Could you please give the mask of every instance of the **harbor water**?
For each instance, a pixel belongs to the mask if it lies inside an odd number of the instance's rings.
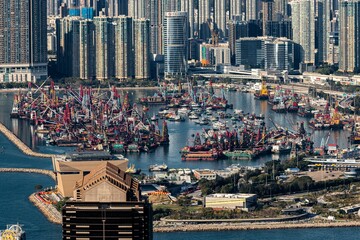
[[[0,228],[5,228],[6,224],[17,223],[23,224],[27,235],[27,239],[36,239],[57,240],[61,239],[61,226],[50,223],[28,200],[29,195],[35,191],[35,186],[40,185],[47,187],[56,185],[50,177],[37,174],[17,173],[0,173],[0,191],[2,196],[0,200]],[[333,228],[329,229],[315,229],[269,230],[218,232],[192,232],[170,233],[155,233],[153,238],[157,240],[170,239],[176,240],[199,239],[219,239],[228,240],[243,239],[250,240],[254,239],[289,240],[308,240],[324,238],[329,240],[336,239],[360,239],[360,228]],[[131,154],[127,155],[131,163],[142,169],[147,169],[150,164],[165,162],[170,168],[207,168],[218,169],[240,161],[196,162],[181,162],[179,151],[192,137],[196,132],[201,131],[202,127],[188,121],[180,123],[169,122],[170,144],[167,148],[159,147],[155,152],[148,154]],[[67,151],[63,148],[59,148],[46,146],[39,138],[31,134],[32,128],[26,121],[9,118],[14,94],[0,94],[0,120],[28,145],[37,151],[48,153],[62,153]],[[229,92],[227,95],[234,108],[241,109],[245,112],[265,113],[266,118],[271,117],[277,124],[290,129],[296,128],[296,123],[306,120],[292,114],[286,114],[282,115],[272,112],[266,102],[256,102],[252,95],[234,92]],[[29,157],[21,153],[10,141],[0,134],[0,167],[12,168],[31,168],[52,169],[51,159]],[[330,133],[329,143],[334,143],[346,148],[348,134],[345,130]],[[328,132],[322,131],[310,132],[315,143],[315,147],[319,145],[322,138],[327,138]],[[128,91],[133,99],[143,96],[154,91]],[[242,161],[242,165],[261,165],[270,158],[261,158],[252,162]],[[157,111],[161,106],[157,106],[153,111]]]

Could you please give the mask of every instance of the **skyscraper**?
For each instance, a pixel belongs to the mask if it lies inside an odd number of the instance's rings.
[[[114,31],[114,35],[115,43],[114,41],[115,51],[115,77],[120,80],[125,80],[132,77],[134,73],[133,72],[134,68],[133,63],[134,56],[133,58],[132,41],[132,18],[123,15],[119,16],[113,18]]]
[[[92,20],[81,20],[80,23],[80,32],[79,36],[80,46],[79,50],[80,50],[79,56],[80,60],[79,64],[80,70],[80,78],[83,79],[92,79],[94,78],[96,74],[95,61],[96,61],[95,56],[95,28],[94,24]]]
[[[316,57],[315,44],[316,39],[315,36],[315,0],[296,0],[291,2],[292,18],[293,40],[294,42],[299,44],[301,49],[300,50],[300,58],[303,63],[308,64],[315,64]]]
[[[206,39],[210,38],[211,34],[210,32],[209,23],[211,22],[210,13],[210,1],[208,0],[199,0],[198,3],[199,3],[198,16],[199,20],[198,21],[199,25],[198,30],[199,28],[199,38],[206,40]]]
[[[57,45],[57,61],[58,71],[65,76],[80,77],[80,67],[79,69],[80,61],[79,51],[80,17],[67,17],[56,20]]]
[[[237,20],[243,20],[243,14],[245,7],[243,6],[244,0],[230,0],[230,20],[234,20],[235,15],[236,16],[240,18],[240,19]]]
[[[360,69],[360,33],[359,29],[360,23],[360,0],[341,0],[340,3],[340,22],[339,20],[340,27],[339,31],[340,35],[339,63],[339,70],[345,72],[358,72]]]
[[[162,31],[163,15],[162,0],[150,0],[150,28],[151,34],[150,32],[151,38],[151,46],[150,50],[152,54],[161,54],[162,52]]]
[[[146,0],[129,0],[128,3],[128,16],[133,18],[134,19],[142,18],[146,18],[146,9],[147,11],[146,5],[148,1]]]
[[[96,46],[96,78],[101,80],[105,80],[110,78],[114,76],[114,50],[113,52],[114,47],[113,26],[111,18],[110,18],[104,16],[94,17],[95,30],[96,32],[95,38]]]
[[[180,11],[189,13],[188,14],[188,18],[189,26],[188,25],[189,33],[189,38],[194,38],[194,24],[195,26],[194,17],[194,0],[180,0],[181,6],[181,7]]]
[[[135,64],[135,79],[150,79],[150,24],[149,20],[145,19],[134,19],[133,25],[134,33],[134,42]]]
[[[187,44],[188,40],[187,35],[187,12],[165,12],[164,27],[164,47],[165,67],[164,65],[165,78],[170,79],[174,79],[178,77],[185,76],[187,73]]]
[[[226,14],[226,10],[225,6],[226,0],[215,0],[215,22],[216,27],[218,31],[219,37],[222,38],[226,36],[227,36],[226,25],[227,19]]]
[[[0,0],[0,60],[0,82],[19,82],[34,81],[41,79],[46,79],[47,75],[47,15],[47,10],[46,1],[30,0],[25,1],[21,0]]]
[[[263,0],[262,3],[262,22],[263,36],[265,36],[267,35],[266,28],[267,23],[273,21],[273,0]]]
[[[258,19],[259,7],[259,1],[261,0],[246,0],[246,15],[245,13],[246,19],[247,21],[252,20],[256,20]]]

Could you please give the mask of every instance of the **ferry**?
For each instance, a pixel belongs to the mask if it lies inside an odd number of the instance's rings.
[[[319,158],[316,157],[312,158],[306,158],[305,161],[312,162],[312,163],[329,164],[360,164],[360,160],[358,159],[348,159],[330,158]]]
[[[7,228],[4,230],[0,230],[0,240],[24,240],[26,239],[25,232],[22,228],[22,226],[18,224],[13,224],[15,225],[7,225]]]

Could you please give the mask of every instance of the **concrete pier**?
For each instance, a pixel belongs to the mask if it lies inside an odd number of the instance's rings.
[[[1,132],[12,142],[25,154],[31,156],[36,157],[47,158],[51,158],[55,155],[51,154],[47,154],[39,153],[35,152],[31,149],[24,143],[13,133],[8,129],[1,123],[0,124],[0,132]]]
[[[53,179],[56,180],[56,176],[54,172],[49,170],[42,169],[38,169],[22,168],[0,168],[0,173],[3,172],[15,172],[28,173],[32,173],[41,174],[49,176]]]

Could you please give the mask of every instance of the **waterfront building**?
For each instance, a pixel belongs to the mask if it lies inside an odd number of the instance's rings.
[[[210,10],[210,1],[208,0],[199,0],[198,3],[198,21],[199,27],[198,25],[199,33],[199,38],[205,40],[206,40],[211,37],[210,29],[209,24],[211,23]]]
[[[211,180],[215,180],[217,175],[216,174],[214,171],[210,170],[193,170],[194,177],[198,180],[202,179]]]
[[[214,21],[216,26],[215,29],[217,29],[218,33],[218,36],[221,38],[227,37],[227,32],[226,27],[227,19],[228,21],[226,14],[226,0],[214,0],[214,5],[215,5],[214,9],[215,15]]]
[[[187,31],[188,21],[186,12],[165,12],[164,27],[164,53],[165,61],[164,66],[165,78],[169,79],[173,79],[179,77],[184,77],[187,73],[188,68],[187,61],[188,60],[187,51],[188,46]]]
[[[180,11],[189,13],[188,14],[188,18],[189,26],[188,24],[189,34],[189,38],[194,38],[194,29],[195,23],[194,6],[194,0],[180,0],[180,6],[181,4]]]
[[[257,198],[256,194],[242,194],[244,193],[234,194],[224,193],[222,194],[211,194],[205,197],[205,204],[204,202],[205,207],[207,207],[217,209],[240,209],[244,211],[248,211],[252,208],[255,208],[257,204]]]
[[[115,63],[115,77],[120,80],[126,80],[133,77],[134,73],[134,69],[133,62],[134,58],[132,46],[132,18],[123,15],[119,16],[113,18],[114,31]]]
[[[73,196],[72,201],[68,201],[62,210],[63,221],[63,239],[122,239],[151,240],[153,236],[152,231],[152,208],[150,204],[141,200],[140,183],[129,174],[109,161],[101,162],[87,174],[78,179],[73,189]]]
[[[294,63],[295,51],[294,44],[291,40],[284,38],[280,38],[278,39],[272,39],[268,41],[265,41],[265,70],[278,70],[282,71],[285,70],[289,71],[294,69]]]
[[[95,26],[92,20],[80,20],[79,41],[79,57],[80,79],[92,79],[96,77],[96,69],[95,64],[96,66],[95,49]]]
[[[133,25],[134,31],[134,46],[135,60],[134,58],[135,64],[135,79],[150,79],[150,62],[151,58],[150,51],[150,21],[146,19],[134,19]]]
[[[236,65],[243,65],[248,66],[251,68],[261,68],[267,70],[280,70],[280,71],[297,69],[298,63],[296,59],[297,52],[296,51],[296,44],[291,40],[284,38],[262,37],[255,38],[241,38],[236,41]]]
[[[110,163],[123,171],[126,171],[128,163],[128,159],[112,160],[107,157],[102,155],[100,159],[95,159],[90,155],[83,158],[79,158],[70,155],[67,159],[59,158],[54,159],[53,164],[54,170],[56,174],[56,179],[59,193],[64,197],[73,197],[75,187],[78,180],[82,179],[94,169],[105,162],[112,162]]]
[[[360,34],[359,30],[360,22],[360,0],[340,0],[340,6],[339,37],[340,41],[339,46],[339,71],[348,72],[358,72],[360,69]]]
[[[315,34],[315,0],[295,0],[290,3],[291,5],[292,17],[293,41],[301,46],[300,51],[300,57],[301,61],[305,64],[314,65],[316,64],[316,54],[315,43],[316,39]]]
[[[48,62],[47,55],[47,12],[46,1],[30,0],[25,1],[13,0],[0,0],[0,52],[0,82],[24,82],[35,81],[47,78],[47,66]]]
[[[264,52],[264,43],[263,39],[259,38],[241,38],[237,40],[236,41],[236,65],[244,65],[248,66],[252,68],[263,68],[264,66],[264,59],[265,61]]]
[[[67,202],[62,210],[63,222],[63,240],[70,240],[87,239],[91,240],[100,239],[121,239],[144,240],[153,240],[152,225],[152,208],[150,203],[138,201],[140,202]]]
[[[95,49],[96,65],[96,78],[100,80],[105,80],[110,78],[114,76],[114,67],[115,63],[114,56],[115,56],[114,51],[114,45],[113,28],[112,19],[105,16],[101,16],[97,17],[94,17],[95,31],[96,31],[95,40],[96,45]]]
[[[57,63],[58,71],[65,76],[72,77],[80,77],[80,71],[79,67],[80,63],[79,45],[80,29],[80,17],[67,17],[56,20],[56,27],[57,49]]]
[[[228,44],[220,44],[217,46],[215,46],[211,44],[206,44],[204,43],[200,45],[200,52],[201,52],[200,56],[200,60],[203,66],[207,66],[211,65],[215,66],[220,65],[231,65],[230,50]]]

